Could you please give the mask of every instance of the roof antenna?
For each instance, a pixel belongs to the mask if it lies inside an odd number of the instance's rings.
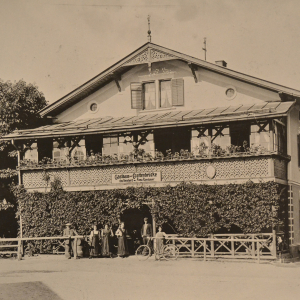
[[[204,45],[202,49],[204,52],[204,56],[206,62],[206,54],[207,50],[206,45],[206,37],[204,37]]]
[[[148,42],[151,42],[151,37],[150,22],[150,16],[149,14],[147,20],[148,18]]]

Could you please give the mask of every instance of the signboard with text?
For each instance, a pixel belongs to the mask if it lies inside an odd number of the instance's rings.
[[[116,174],[112,174],[112,183],[128,183],[141,182],[139,183],[146,182],[156,182],[161,181],[161,172],[145,172],[137,173],[139,172],[135,173]]]

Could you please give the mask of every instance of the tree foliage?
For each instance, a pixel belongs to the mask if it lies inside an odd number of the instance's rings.
[[[41,119],[38,112],[44,107],[45,107],[47,103],[42,92],[40,92],[35,84],[28,84],[24,81],[20,80],[17,82],[4,81],[0,80],[0,116],[1,120],[0,125],[0,138],[4,135],[8,134],[15,130],[31,128],[36,127],[39,123]],[[8,142],[0,141],[0,181],[1,185],[0,194],[0,202],[4,198],[3,191],[7,190],[7,185],[14,180],[17,180],[17,173],[15,169],[17,164],[17,160],[15,156],[16,152],[12,145]],[[12,199],[6,197],[6,199],[9,203],[13,202]],[[7,228],[0,227],[0,233]],[[0,206],[0,211],[5,209],[1,206]],[[10,224],[14,223],[12,219]]]
[[[40,117],[38,112],[45,107],[47,103],[44,96],[42,92],[39,91],[36,85],[32,84],[28,84],[22,80],[13,83],[9,81],[5,82],[0,79],[0,114],[1,120],[0,131],[0,135],[8,134],[14,130],[18,129],[22,129],[34,127]]]
[[[62,189],[60,182],[56,180],[52,185],[51,191],[47,193],[34,192],[29,194],[22,186],[14,186],[13,191],[15,196],[18,200],[18,215],[22,213],[23,227],[23,235],[28,237],[35,236],[52,236],[61,234],[61,228],[67,221],[75,225],[79,234],[84,234],[91,229],[95,222],[103,225],[107,223],[117,225],[125,211],[130,208],[140,209],[146,201],[155,204],[150,206],[158,224],[168,224],[178,233],[188,237],[193,236],[206,236],[212,233],[228,232],[247,233],[271,232],[273,226],[284,225],[286,221],[286,196],[285,187],[274,182],[219,185],[200,185],[188,183],[181,183],[174,187],[142,187],[99,191],[77,192],[67,192]]]

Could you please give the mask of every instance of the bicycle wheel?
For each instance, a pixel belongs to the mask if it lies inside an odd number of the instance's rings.
[[[176,260],[179,254],[179,252],[178,248],[174,245],[169,244],[171,245],[166,245],[163,249],[163,257],[167,260]]]
[[[149,246],[146,245],[142,245],[138,247],[135,254],[138,259],[141,260],[145,260],[149,258],[151,254],[151,251]]]

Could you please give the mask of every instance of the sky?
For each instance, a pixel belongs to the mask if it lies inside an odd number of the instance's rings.
[[[228,68],[289,87],[300,90],[300,0],[147,0],[17,0],[0,0],[0,78],[5,81],[17,81],[22,79],[29,83],[35,83],[44,94],[48,102],[52,103],[84,83],[147,42],[147,32],[148,28],[147,15],[151,17],[152,42],[160,45],[204,60],[203,43],[204,36],[207,40],[207,61],[226,60]]]

